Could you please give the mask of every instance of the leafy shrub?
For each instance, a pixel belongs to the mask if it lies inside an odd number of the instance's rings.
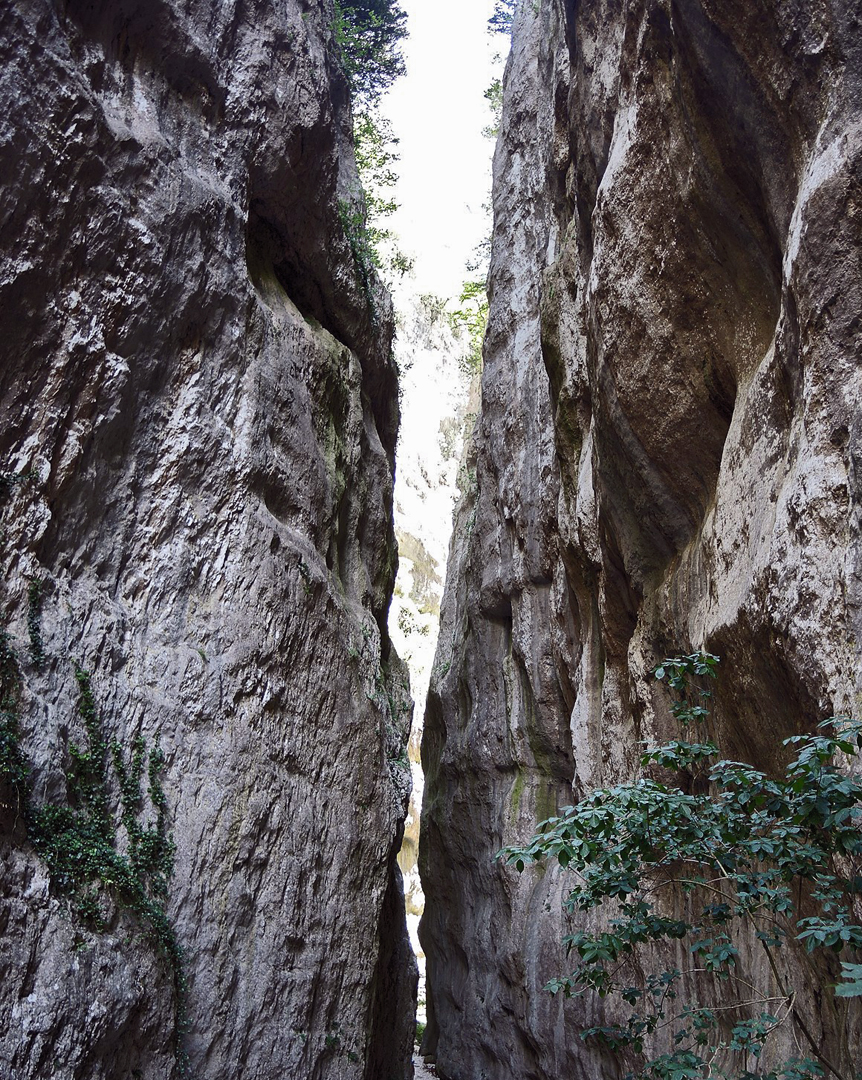
[[[72,914],[99,933],[108,929],[110,916],[104,901],[112,899],[118,908],[130,913],[167,964],[173,984],[175,1016],[174,1047],[179,1076],[187,1076],[188,1062],[182,1039],[186,1023],[186,981],[183,952],[165,907],[176,848],[168,833],[167,800],[160,779],[165,760],[157,736],[149,752],[143,736],[135,737],[128,766],[118,740],[106,743],[87,671],[75,664],[75,676],[79,689],[78,711],[87,738],[85,747],[69,744],[70,766],[66,773],[69,803],[35,803],[29,768],[20,744],[21,671],[8,632],[0,628],[0,783],[15,792],[30,842],[49,870],[52,889],[65,899]],[[44,666],[44,653],[34,601],[41,601],[41,580],[30,586],[30,645],[36,670]],[[120,819],[126,835],[125,851],[121,851],[110,798],[108,768],[109,753],[119,795]],[[146,771],[152,822],[143,823],[142,779]]]
[[[484,91],[484,97],[492,114],[492,122],[482,130],[483,136],[494,139],[498,136],[502,120],[503,96],[502,80],[497,76]]]
[[[488,319],[489,307],[485,283],[480,280],[469,280],[463,284],[458,303],[459,307],[447,315],[453,331],[459,336],[466,339],[466,352],[458,361],[459,367],[464,375],[471,377],[481,372],[483,361],[483,342]]]
[[[488,26],[491,32],[498,33],[510,34],[517,5],[517,0],[496,0],[494,12],[489,20]]]
[[[623,1002],[626,1022],[589,1027],[581,1037],[639,1061],[633,1076],[651,1080],[681,1080],[721,1076],[747,1080],[800,1080],[830,1073],[840,1080],[850,1080],[854,1056],[845,1044],[840,1063],[828,1059],[797,1004],[788,953],[794,941],[809,954],[824,949],[842,961],[842,981],[822,991],[844,999],[862,996],[862,928],[858,916],[862,879],[862,780],[849,769],[862,746],[862,723],[844,718],[827,719],[814,733],[784,740],[796,755],[778,780],[744,763],[717,759],[717,746],[703,734],[718,658],[702,652],[665,660],[653,673],[678,693],[671,710],[679,722],[699,735],[647,750],[641,763],[655,774],[668,770],[676,781],[666,783],[647,774],[630,783],[595,790],[578,804],[543,822],[526,847],[510,847],[500,853],[521,872],[529,864],[552,858],[579,878],[564,904],[572,915],[602,908],[609,928],[597,933],[578,929],[563,940],[577,961],[573,972],[550,981],[546,989],[569,996],[593,993]],[[789,1060],[768,1073],[756,1071],[764,1046],[781,1025],[791,1025],[809,1057]],[[763,985],[742,964],[740,947],[744,936],[760,944],[771,978]],[[675,941],[685,944],[689,964],[650,971],[651,961]],[[711,985],[712,1007],[681,998],[683,986],[694,972]],[[666,1050],[650,1056],[649,1042]]]
[[[99,932],[109,928],[103,903],[108,896],[137,920],[144,933],[167,962],[174,986],[175,1023],[174,1047],[180,1075],[186,1075],[188,1063],[183,1041],[186,1022],[186,981],[183,952],[166,910],[169,881],[173,872],[175,846],[167,831],[167,802],[160,778],[165,759],[157,737],[149,751],[142,735],[133,740],[131,758],[127,767],[119,740],[105,741],[92,690],[89,673],[76,664],[75,675],[79,691],[78,709],[86,734],[86,748],[70,744],[71,768],[67,776],[70,804],[29,805],[27,814],[29,839],[49,869],[52,887],[65,897],[76,916]],[[119,792],[120,817],[126,836],[126,851],[120,852],[116,824],[109,807],[108,756]],[[146,770],[150,805],[155,812],[155,822],[142,824],[142,779]]]
[[[399,205],[391,195],[398,179],[395,167],[399,159],[397,151],[398,140],[394,135],[389,120],[371,111],[364,111],[354,115],[354,142],[357,167],[365,201],[366,221],[363,227],[366,236],[371,264],[388,278],[402,276],[412,270],[413,262],[398,247],[396,235],[382,223],[397,211]]]
[[[19,710],[20,706],[20,675],[17,657],[6,628],[0,628],[0,781],[16,793],[18,810],[24,808],[29,792],[29,768],[20,746]]]
[[[394,233],[382,223],[399,208],[391,193],[398,179],[393,165],[398,162],[397,143],[389,121],[378,112],[379,98],[405,70],[400,44],[407,33],[406,16],[395,0],[336,0],[334,29],[341,61],[353,97],[353,132],[356,161],[363,197],[356,193],[355,206],[340,203],[341,220],[352,249],[357,274],[371,302],[371,268],[400,277],[412,270],[413,262],[398,248]]]
[[[396,0],[336,0],[335,32],[344,70],[353,93],[354,103],[363,108],[376,105],[382,95],[405,70],[400,43],[407,33],[407,17]]]

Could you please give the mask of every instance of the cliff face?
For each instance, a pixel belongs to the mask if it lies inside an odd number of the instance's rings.
[[[358,185],[350,142],[348,92],[333,52],[331,5],[297,0],[224,2],[21,0],[0,10],[1,175],[0,372],[3,610],[15,656],[4,660],[4,762],[18,752],[31,770],[30,806],[5,775],[2,781],[0,1073],[17,1077],[173,1077],[188,1052],[192,1074],[203,1079],[409,1076],[416,970],[407,941],[396,858],[411,779],[405,753],[411,711],[405,673],[389,643],[386,621],[397,558],[392,523],[392,475],[398,413],[389,300],[364,267],[355,225]],[[164,755],[165,850],[176,845],[164,927],[118,873],[135,865],[134,819],[155,829],[160,794],[146,778],[158,742]],[[79,826],[89,805],[80,786],[96,766],[109,817],[87,856],[70,849],[75,829],[56,837],[68,876],[51,875],[33,844],[37,808],[73,801]],[[88,741],[72,660],[90,672],[103,749]],[[96,893],[101,916],[80,919],[81,897],[100,879],[116,886]],[[115,853],[88,878],[75,859],[105,858],[104,835]],[[187,1019],[178,1057],[172,1046],[178,997]],[[121,791],[143,746],[138,793]]]
[[[422,748],[426,779],[420,860],[427,905],[421,935],[428,960],[429,1025],[425,1046],[446,1078],[612,1076],[616,1066],[584,1048],[576,1033],[599,1017],[595,1002],[555,1000],[540,987],[566,968],[560,899],[567,882],[554,870],[520,876],[492,859],[499,847],[529,837],[536,823],[586,789],[632,776],[643,740],[670,734],[667,704],[645,676],[669,650],[703,647],[723,658],[716,720],[724,754],[771,767],[779,740],[836,712],[858,711],[860,630],[859,505],[859,312],[862,307],[862,13],[854,0],[817,3],[692,0],[544,0],[521,6],[505,80],[503,124],[495,162],[491,312],[474,452],[475,486],[459,510]],[[833,1020],[808,1002],[824,1046],[831,1045]]]

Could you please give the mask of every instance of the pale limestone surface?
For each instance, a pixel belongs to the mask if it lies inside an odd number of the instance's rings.
[[[429,1023],[424,1048],[447,1080],[614,1077],[621,1065],[584,1048],[577,1031],[602,1017],[597,999],[561,1003],[540,988],[566,967],[560,899],[567,882],[556,871],[519,875],[493,860],[499,847],[529,837],[536,822],[590,787],[631,777],[642,740],[670,735],[667,701],[647,678],[648,669],[671,650],[704,647],[723,657],[716,720],[725,755],[774,766],[780,739],[839,711],[859,711],[859,600],[860,320],[862,305],[862,14],[856,1],[800,2],[544,0],[521,6],[505,81],[503,124],[495,162],[492,305],[474,456],[476,486],[460,506],[425,725],[423,763],[426,773],[420,860],[427,905],[420,933],[428,960]],[[821,977],[799,976],[800,1006],[825,1048],[836,1047],[834,1017],[811,998]]]
[[[0,349],[0,471],[36,473],[34,481],[12,487],[2,509],[3,613],[20,651],[24,680],[22,747],[34,769],[35,799],[64,800],[70,743],[83,743],[71,660],[89,667],[104,729],[128,748],[136,734],[162,739],[170,826],[177,850],[168,908],[186,957],[189,988],[188,1052],[195,1078],[393,1080],[411,1076],[415,966],[406,935],[397,852],[411,784],[405,756],[411,709],[404,671],[385,629],[396,564],[391,483],[398,416],[390,302],[376,282],[364,283],[342,220],[358,200],[347,90],[335,57],[330,2],[119,0],[110,4],[21,0],[0,8]],[[174,995],[163,963],[125,915],[99,936],[71,919],[30,845],[12,794],[4,789],[0,857],[0,1074],[18,1079],[174,1078],[172,1042]],[[47,580],[42,619],[48,662],[42,674],[27,660],[27,589],[32,574]]]

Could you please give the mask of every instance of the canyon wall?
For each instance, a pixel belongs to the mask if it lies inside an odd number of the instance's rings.
[[[336,57],[329,1],[15,0],[0,7],[0,237],[0,467],[3,642],[0,807],[0,1074],[24,1078],[356,1078],[398,1080],[410,1075],[416,968],[406,935],[397,853],[410,786],[406,749],[411,711],[406,675],[385,629],[397,560],[392,520],[392,488],[398,407],[390,302],[365,261],[348,89]],[[146,877],[146,844],[162,861]]]
[[[705,648],[723,658],[715,720],[724,755],[773,767],[781,737],[807,730],[832,713],[858,711],[860,633],[859,503],[862,271],[862,16],[858,0],[543,0],[519,5],[504,85],[504,115],[495,161],[493,250],[481,409],[470,454],[471,488],[458,509],[422,746],[426,781],[419,857],[427,904],[420,934],[428,961],[429,1021],[423,1048],[447,1080],[611,1077],[626,1070],[582,1043],[577,1033],[604,1015],[598,999],[554,999],[541,987],[567,969],[560,904],[567,882],[557,867],[518,873],[493,858],[501,846],[529,838],[536,823],[592,787],[633,777],[643,741],[670,736],[668,701],[647,675],[669,651]],[[823,1048],[837,1047],[835,1023],[808,975],[798,979],[799,1003]]]

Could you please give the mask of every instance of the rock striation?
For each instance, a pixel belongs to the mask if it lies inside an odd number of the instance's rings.
[[[411,711],[405,670],[389,643],[386,622],[398,556],[391,517],[398,406],[390,301],[363,260],[348,89],[336,58],[330,2],[123,0],[17,0],[0,8],[0,456],[2,608],[12,650],[3,754],[16,734],[31,777],[31,805],[65,806],[86,741],[73,660],[87,670],[105,742],[106,794],[120,861],[133,855],[114,758],[131,766],[134,746],[160,747],[168,836],[176,849],[165,909],[183,960],[171,970],[160,942],[109,889],[98,893],[103,932],[71,910],[67,891],[35,849],[21,792],[0,781],[0,1072],[4,1077],[115,1078],[402,1078],[410,1076],[416,977],[396,860],[411,783],[405,752]],[[157,810],[145,780],[130,809],[152,824]],[[179,1048],[174,1046],[178,993],[183,999]]]
[[[527,839],[536,823],[593,786],[631,777],[641,741],[671,734],[667,703],[645,677],[653,664],[671,650],[703,647],[723,657],[716,721],[725,755],[772,767],[781,736],[807,730],[832,713],[858,711],[860,684],[860,315],[862,296],[862,12],[857,1],[735,0],[544,0],[520,5],[504,85],[503,123],[495,157],[493,254],[481,408],[470,458],[475,480],[458,511],[422,743],[426,781],[419,857],[427,904],[420,934],[427,957],[429,1023],[423,1048],[448,1080],[614,1076],[619,1065],[585,1048],[576,1033],[601,1017],[595,1002],[556,1000],[540,988],[565,968],[560,901],[566,882],[555,870],[518,875],[493,859],[502,845]],[[800,999],[823,1047],[837,1046],[834,1017],[819,1009],[809,977],[799,979]]]

